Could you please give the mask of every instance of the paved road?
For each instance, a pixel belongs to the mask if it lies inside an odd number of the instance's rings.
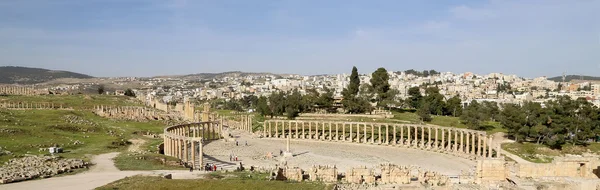
[[[204,173],[199,171],[191,172],[184,170],[175,170],[171,171],[167,170],[147,171],[121,171],[116,168],[112,159],[120,153],[112,153],[102,154],[94,157],[91,162],[95,164],[90,170],[80,174],[68,176],[26,181],[15,183],[0,185],[0,189],[5,190],[55,190],[78,190],[93,189],[123,178],[136,175],[147,175],[172,174],[174,179],[188,179],[199,178],[198,175]]]

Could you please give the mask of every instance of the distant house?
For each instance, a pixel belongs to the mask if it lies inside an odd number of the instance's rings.
[[[122,96],[126,95],[125,94],[125,91],[123,90],[116,90],[115,93],[115,95]]]

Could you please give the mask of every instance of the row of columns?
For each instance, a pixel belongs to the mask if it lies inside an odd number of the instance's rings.
[[[62,104],[58,104],[56,105],[53,103],[33,103],[21,102],[17,103],[13,102],[3,102],[0,104],[1,108],[5,108],[22,109],[63,109],[63,105]]]
[[[229,127],[233,127],[239,130],[245,131],[251,133],[253,132],[253,127],[252,125],[253,119],[251,115],[238,115],[241,119],[240,118],[240,122],[234,122],[234,125]],[[230,126],[228,125],[227,125],[225,126]]]
[[[202,160],[203,158],[202,151],[202,146],[204,141],[209,140],[218,140],[222,131],[222,126],[220,123],[212,122],[202,122],[200,123],[193,123],[180,125],[169,127],[165,129],[163,142],[165,155],[175,157],[186,163],[191,164],[194,168],[203,166]]]
[[[288,138],[289,135],[292,139],[309,139],[358,143],[402,146],[415,148],[435,150],[462,155],[482,157],[499,157],[500,145],[492,143],[492,138],[487,136],[485,132],[473,130],[433,126],[377,123],[339,122],[313,121],[266,120],[263,124],[263,137],[274,138]],[[492,155],[493,151],[496,151],[496,155]]]
[[[35,95],[36,90],[31,86],[0,86],[0,94],[15,95]]]
[[[144,107],[132,106],[107,106],[99,105],[101,106],[96,106],[95,105],[94,110],[99,113],[105,113],[111,115],[123,114],[127,115],[136,116],[156,116],[156,112],[155,110]]]

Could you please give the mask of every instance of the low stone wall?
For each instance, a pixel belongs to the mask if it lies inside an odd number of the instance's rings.
[[[597,156],[587,155],[585,156],[574,156],[558,157],[554,159],[552,163],[547,163],[543,164],[539,163],[522,163],[518,165],[517,176],[523,178],[530,177],[534,178],[545,177],[566,177],[589,178],[598,178],[600,175],[600,171],[597,169],[600,168],[600,160]]]
[[[372,118],[379,119],[391,118],[394,116],[390,114],[329,114],[309,113],[301,113],[298,119],[309,118],[339,118],[358,117]]]
[[[278,174],[279,175],[277,179],[284,179],[296,181],[302,181],[303,177],[304,176],[308,175],[307,181],[317,181],[329,183],[338,183],[338,179],[341,178],[341,182],[345,184],[411,184],[412,180],[410,179],[416,179],[418,184],[430,186],[446,186],[451,184],[449,178],[436,172],[426,171],[414,166],[400,166],[392,164],[381,164],[378,169],[370,168],[363,166],[354,167],[343,173],[339,173],[335,166],[314,166],[306,171],[296,167],[292,168],[280,168]],[[381,171],[380,175],[374,171]]]
[[[45,178],[64,173],[70,172],[74,169],[86,167],[90,164],[79,159],[62,159],[55,156],[29,156],[27,157],[11,159],[0,168],[0,184],[15,182],[38,178]]]

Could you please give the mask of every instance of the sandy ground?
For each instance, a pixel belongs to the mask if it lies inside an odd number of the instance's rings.
[[[91,167],[89,171],[79,174],[67,176],[20,182],[0,185],[0,189],[5,190],[35,190],[39,189],[48,190],[80,190],[93,189],[123,178],[136,175],[153,175],[172,174],[173,179],[192,179],[199,178],[199,175],[204,174],[204,172],[195,171],[191,172],[184,170],[180,170],[166,171],[162,170],[152,171],[120,171],[115,167],[112,159],[120,153],[108,153],[96,156],[91,160],[95,165]]]
[[[308,169],[314,165],[334,165],[341,171],[345,171],[352,167],[362,166],[373,167],[385,163],[391,163],[399,165],[417,165],[424,169],[438,172],[448,175],[458,175],[463,171],[474,171],[476,162],[440,153],[389,146],[356,144],[352,143],[331,142],[308,140],[292,140],[290,144],[291,150],[295,156],[287,160],[288,166],[297,166],[304,169]],[[237,133],[232,133],[238,137],[239,146],[235,146],[235,142],[214,141],[204,146],[204,152],[217,160],[238,165],[240,161],[247,167],[251,166],[272,167],[279,163],[279,154],[280,150],[285,151],[286,145],[286,141],[281,139],[258,139]],[[229,162],[229,157],[232,154],[238,156],[239,162]],[[271,159],[266,159],[267,152],[272,152],[275,157]]]

